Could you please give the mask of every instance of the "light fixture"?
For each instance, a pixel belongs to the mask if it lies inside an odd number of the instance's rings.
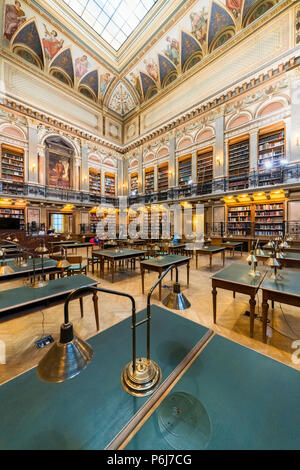
[[[8,274],[11,273],[11,270],[9,266],[8,267],[5,260],[5,256],[6,252],[5,248],[1,248],[3,249],[0,249],[0,257],[2,257],[2,260],[0,268],[0,276],[3,276]]]
[[[173,292],[170,293],[162,302],[165,306],[171,309],[178,310],[184,310],[190,308],[191,304],[190,303],[187,299],[184,294],[181,293],[181,288],[179,282],[178,270],[177,266],[172,266],[176,271],[176,280],[173,286]]]
[[[73,291],[68,297],[65,302],[64,309],[64,323],[61,327],[60,341],[54,344],[39,363],[37,370],[38,376],[42,381],[60,383],[77,376],[90,362],[93,356],[93,350],[89,344],[74,335],[73,326],[69,321],[69,302],[80,293],[90,291],[95,293],[102,292],[107,294],[121,296],[130,299],[132,306],[132,361],[126,365],[122,373],[121,380],[123,386],[126,391],[132,395],[137,396],[145,396],[154,392],[158,387],[162,376],[160,368],[155,362],[150,359],[150,324],[151,320],[150,309],[150,296],[157,284],[157,282],[148,295],[148,299],[147,318],[136,324],[136,311],[135,300],[131,295],[121,292],[114,291],[92,286],[82,287]],[[136,358],[136,328],[147,322],[147,358]]]
[[[31,168],[32,172],[35,172],[36,166],[35,162],[34,164],[32,164]]]
[[[219,165],[221,165],[221,160],[220,156],[216,156],[216,161],[217,165],[221,166]]]
[[[258,262],[253,250],[251,250],[251,252],[249,256],[247,257],[247,261],[250,267],[253,263],[253,269],[252,269],[247,273],[252,277],[258,277],[262,274],[258,271],[257,270],[257,264]]]
[[[296,139],[297,146],[300,146],[300,137],[299,135]]]
[[[36,272],[35,274],[36,267],[35,262],[35,258],[33,258],[33,262],[34,276],[33,282],[30,285],[30,287],[35,288],[42,288],[48,285],[48,283],[44,278],[44,255],[49,252],[45,245],[41,245],[35,249],[35,253],[40,254],[42,258],[42,272],[41,277],[39,277],[37,281],[36,278]]]
[[[266,265],[274,269],[274,271],[271,275],[270,277],[275,280],[282,280],[283,278],[284,277],[277,273],[278,268],[282,266],[281,265],[280,262],[276,259],[276,255],[274,251],[266,263]]]
[[[11,241],[12,239],[10,235],[9,234],[6,238],[7,241]]]
[[[266,169],[271,169],[273,165],[271,161],[266,161],[264,164]]]

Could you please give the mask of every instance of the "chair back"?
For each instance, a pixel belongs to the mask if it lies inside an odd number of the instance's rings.
[[[82,256],[74,255],[75,256],[71,255],[66,257],[67,261],[72,265],[76,265],[79,264],[81,268],[82,262]]]

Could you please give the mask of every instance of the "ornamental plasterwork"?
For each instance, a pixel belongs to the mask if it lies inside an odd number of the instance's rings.
[[[136,105],[135,101],[132,95],[127,86],[120,81],[113,91],[108,103],[108,108],[112,110],[122,116],[124,116],[134,109]]]

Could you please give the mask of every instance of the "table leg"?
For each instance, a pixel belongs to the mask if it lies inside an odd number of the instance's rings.
[[[210,271],[212,268],[212,254],[210,253],[209,257],[210,255]]]
[[[217,290],[215,286],[213,285],[212,293],[213,297],[213,320],[214,324],[216,324],[217,312]]]
[[[250,307],[250,337],[253,338],[254,334],[254,330],[255,312],[255,308],[256,304],[255,295],[253,297],[252,295],[249,301]]]
[[[142,292],[144,295],[144,269],[141,265],[141,271],[142,287]]]
[[[189,288],[189,284],[190,270],[190,264],[188,261],[187,266],[187,285]]]
[[[81,317],[82,319],[84,315],[83,310],[83,298],[81,297],[79,298],[80,306]]]
[[[196,269],[198,269],[198,254],[196,251]]]
[[[243,249],[242,251],[243,245],[240,246],[241,258],[243,254]]]
[[[234,300],[236,297],[236,292],[234,290],[233,295]]]
[[[94,257],[92,254],[92,274],[94,274]]]
[[[222,256],[223,268],[225,264],[225,251],[226,250],[222,251]]]
[[[268,342],[267,341],[267,337],[266,333],[267,331],[267,327],[268,311],[269,307],[267,299],[263,293],[262,311],[262,317],[263,327],[262,338],[264,343]]]
[[[161,281],[159,284],[159,299],[161,302],[161,289],[162,291]],[[160,278],[162,273],[160,270],[158,277],[159,278]],[[172,270],[171,273],[172,275]]]
[[[111,261],[111,271],[112,279],[112,283],[114,283],[114,277],[115,265],[114,261]]]
[[[98,332],[100,329],[99,319],[98,304],[98,296],[96,292],[94,292],[93,295],[94,310],[95,316],[96,326]]]

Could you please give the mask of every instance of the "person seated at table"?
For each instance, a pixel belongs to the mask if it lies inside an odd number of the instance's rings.
[[[175,244],[179,243],[180,238],[179,237],[177,233],[173,235],[175,236],[174,237],[172,243]]]
[[[89,240],[89,242],[93,244],[95,246],[100,246],[101,243],[99,238],[96,236],[95,237]]]

